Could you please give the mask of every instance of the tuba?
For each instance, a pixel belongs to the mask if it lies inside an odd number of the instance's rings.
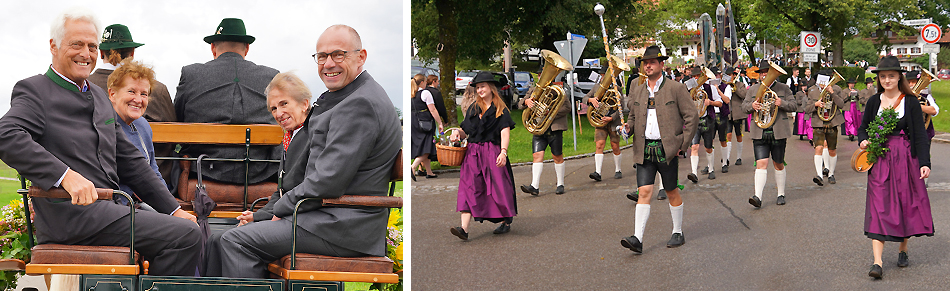
[[[754,110],[752,117],[754,123],[760,128],[765,129],[771,127],[775,122],[778,111],[778,106],[774,103],[778,97],[776,93],[769,88],[778,76],[786,74],[786,72],[780,67],[770,61],[768,61],[770,67],[763,81],[761,82],[755,95],[755,101],[761,104],[762,108],[759,110]]]
[[[540,135],[547,131],[553,121],[556,114],[565,101],[565,90],[561,87],[557,85],[551,85],[552,82],[559,73],[564,70],[572,70],[573,66],[565,59],[556,53],[549,50],[542,50],[540,54],[545,61],[545,65],[540,75],[536,84],[536,88],[529,97],[535,102],[534,106],[524,110],[522,117],[525,128],[534,135]]]
[[[615,81],[621,70],[629,72],[630,68],[621,58],[609,54],[607,57],[609,63],[609,67],[605,73],[601,78],[599,83],[593,88],[595,92],[592,97],[601,102],[600,106],[594,109],[588,111],[587,117],[591,125],[595,127],[603,127],[609,122],[603,121],[603,117],[608,117],[612,112],[621,111],[621,99],[622,95],[617,88]]]
[[[922,96],[921,92],[925,88],[929,86],[936,78],[932,73],[927,70],[921,70],[922,73],[918,81],[912,89],[913,93],[917,95],[919,101],[922,106],[931,106],[928,99]],[[924,113],[924,123],[925,127],[930,125],[931,120],[932,116],[928,114]]]
[[[697,86],[692,89],[690,95],[698,111],[700,117],[705,116],[707,107],[705,104],[705,100],[709,98],[709,97],[703,88],[703,84],[705,84],[707,80],[715,78],[715,75],[707,68],[704,65],[701,69],[702,73],[697,80]]]
[[[824,107],[818,110],[818,115],[819,119],[825,122],[831,121],[839,110],[833,101],[833,98],[829,92],[829,88],[835,84],[843,80],[843,77],[835,70],[833,70],[834,75],[820,93],[819,100],[824,103]]]

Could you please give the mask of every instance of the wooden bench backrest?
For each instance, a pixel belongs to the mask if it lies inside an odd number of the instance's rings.
[[[206,144],[245,144],[246,131],[249,127],[251,132],[250,141],[251,145],[280,145],[283,138],[283,130],[280,126],[271,124],[256,124],[246,125],[199,123],[155,122],[149,122],[152,129],[154,143]]]

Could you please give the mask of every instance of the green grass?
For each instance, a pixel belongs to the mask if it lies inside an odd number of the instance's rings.
[[[20,184],[18,181],[8,180],[0,180],[0,206],[4,206],[8,204],[14,200],[22,199],[22,196],[21,196],[15,192],[20,189]],[[9,178],[17,178],[17,172],[1,161],[0,162],[0,177]]]
[[[950,132],[950,80],[945,80],[947,81],[932,82],[932,94],[936,102],[941,108],[941,112],[936,116],[933,119],[935,130],[939,132]]]
[[[595,152],[594,137],[594,129],[589,122],[586,115],[575,116],[576,124],[582,128],[578,130],[577,141],[577,150],[574,149],[574,132],[571,123],[571,119],[569,116],[567,122],[569,129],[563,132],[563,154],[566,157]],[[532,153],[531,144],[533,135],[524,128],[522,121],[522,110],[512,110],[512,118],[516,125],[516,127],[511,133],[508,153],[510,162],[515,163],[528,162],[532,161]],[[458,167],[443,167],[437,161],[432,161],[432,169],[454,168]],[[545,151],[545,160],[553,158],[548,147]],[[621,147],[628,144],[621,140],[620,143]],[[610,150],[609,143],[604,150]],[[462,120],[460,112],[459,120]]]

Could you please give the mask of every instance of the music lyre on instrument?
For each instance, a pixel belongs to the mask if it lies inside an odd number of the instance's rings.
[[[778,76],[785,75],[786,73],[783,69],[772,62],[768,61],[769,66],[770,66],[765,78],[760,84],[756,93],[755,102],[761,103],[761,109],[753,111],[752,119],[759,128],[766,129],[772,126],[775,122],[778,111],[778,105],[775,104],[778,97],[776,93],[769,88]]]
[[[833,76],[831,80],[825,86],[820,93],[819,100],[824,103],[823,108],[819,109],[818,116],[820,120],[827,122],[832,120],[838,111],[837,105],[834,105],[833,98],[828,90],[835,84],[845,79],[835,70],[833,70]]]
[[[555,116],[564,102],[565,91],[562,87],[550,84],[561,71],[566,70],[572,70],[573,66],[565,59],[556,53],[549,50],[541,50],[540,56],[545,60],[545,65],[540,75],[536,84],[536,88],[529,97],[535,102],[534,106],[524,109],[522,117],[524,126],[530,132],[535,135],[540,135],[547,131]]]
[[[616,83],[616,77],[623,71],[629,71],[630,67],[625,61],[620,58],[610,54],[606,31],[602,15],[605,9],[599,2],[594,9],[599,16],[601,23],[603,39],[608,62],[608,68],[598,84],[594,89],[595,91],[593,98],[601,103],[595,110],[588,110],[587,116],[591,125],[595,127],[601,127],[606,126],[608,122],[603,120],[604,117],[608,117],[612,112],[621,110],[621,100],[622,96]],[[624,123],[622,114],[620,113],[621,123]]]
[[[690,94],[694,104],[697,107],[700,118],[705,115],[707,106],[705,104],[705,100],[709,98],[708,94],[707,94],[703,88],[703,85],[710,79],[714,79],[715,75],[709,69],[704,66],[700,67],[701,73],[697,80],[697,86],[691,89]]]
[[[932,73],[927,70],[921,70],[922,73],[918,81],[912,89],[913,93],[917,95],[919,101],[922,106],[931,106],[928,99],[923,97],[921,93],[923,89],[929,87],[930,83],[936,81],[940,81]],[[925,113],[923,118],[925,127],[929,126],[932,116]]]

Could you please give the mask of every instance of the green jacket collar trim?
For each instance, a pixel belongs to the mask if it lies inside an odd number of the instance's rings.
[[[55,83],[65,89],[75,92],[81,92],[81,90],[75,85],[64,79],[60,76],[50,67],[45,74],[46,78],[47,77]]]

